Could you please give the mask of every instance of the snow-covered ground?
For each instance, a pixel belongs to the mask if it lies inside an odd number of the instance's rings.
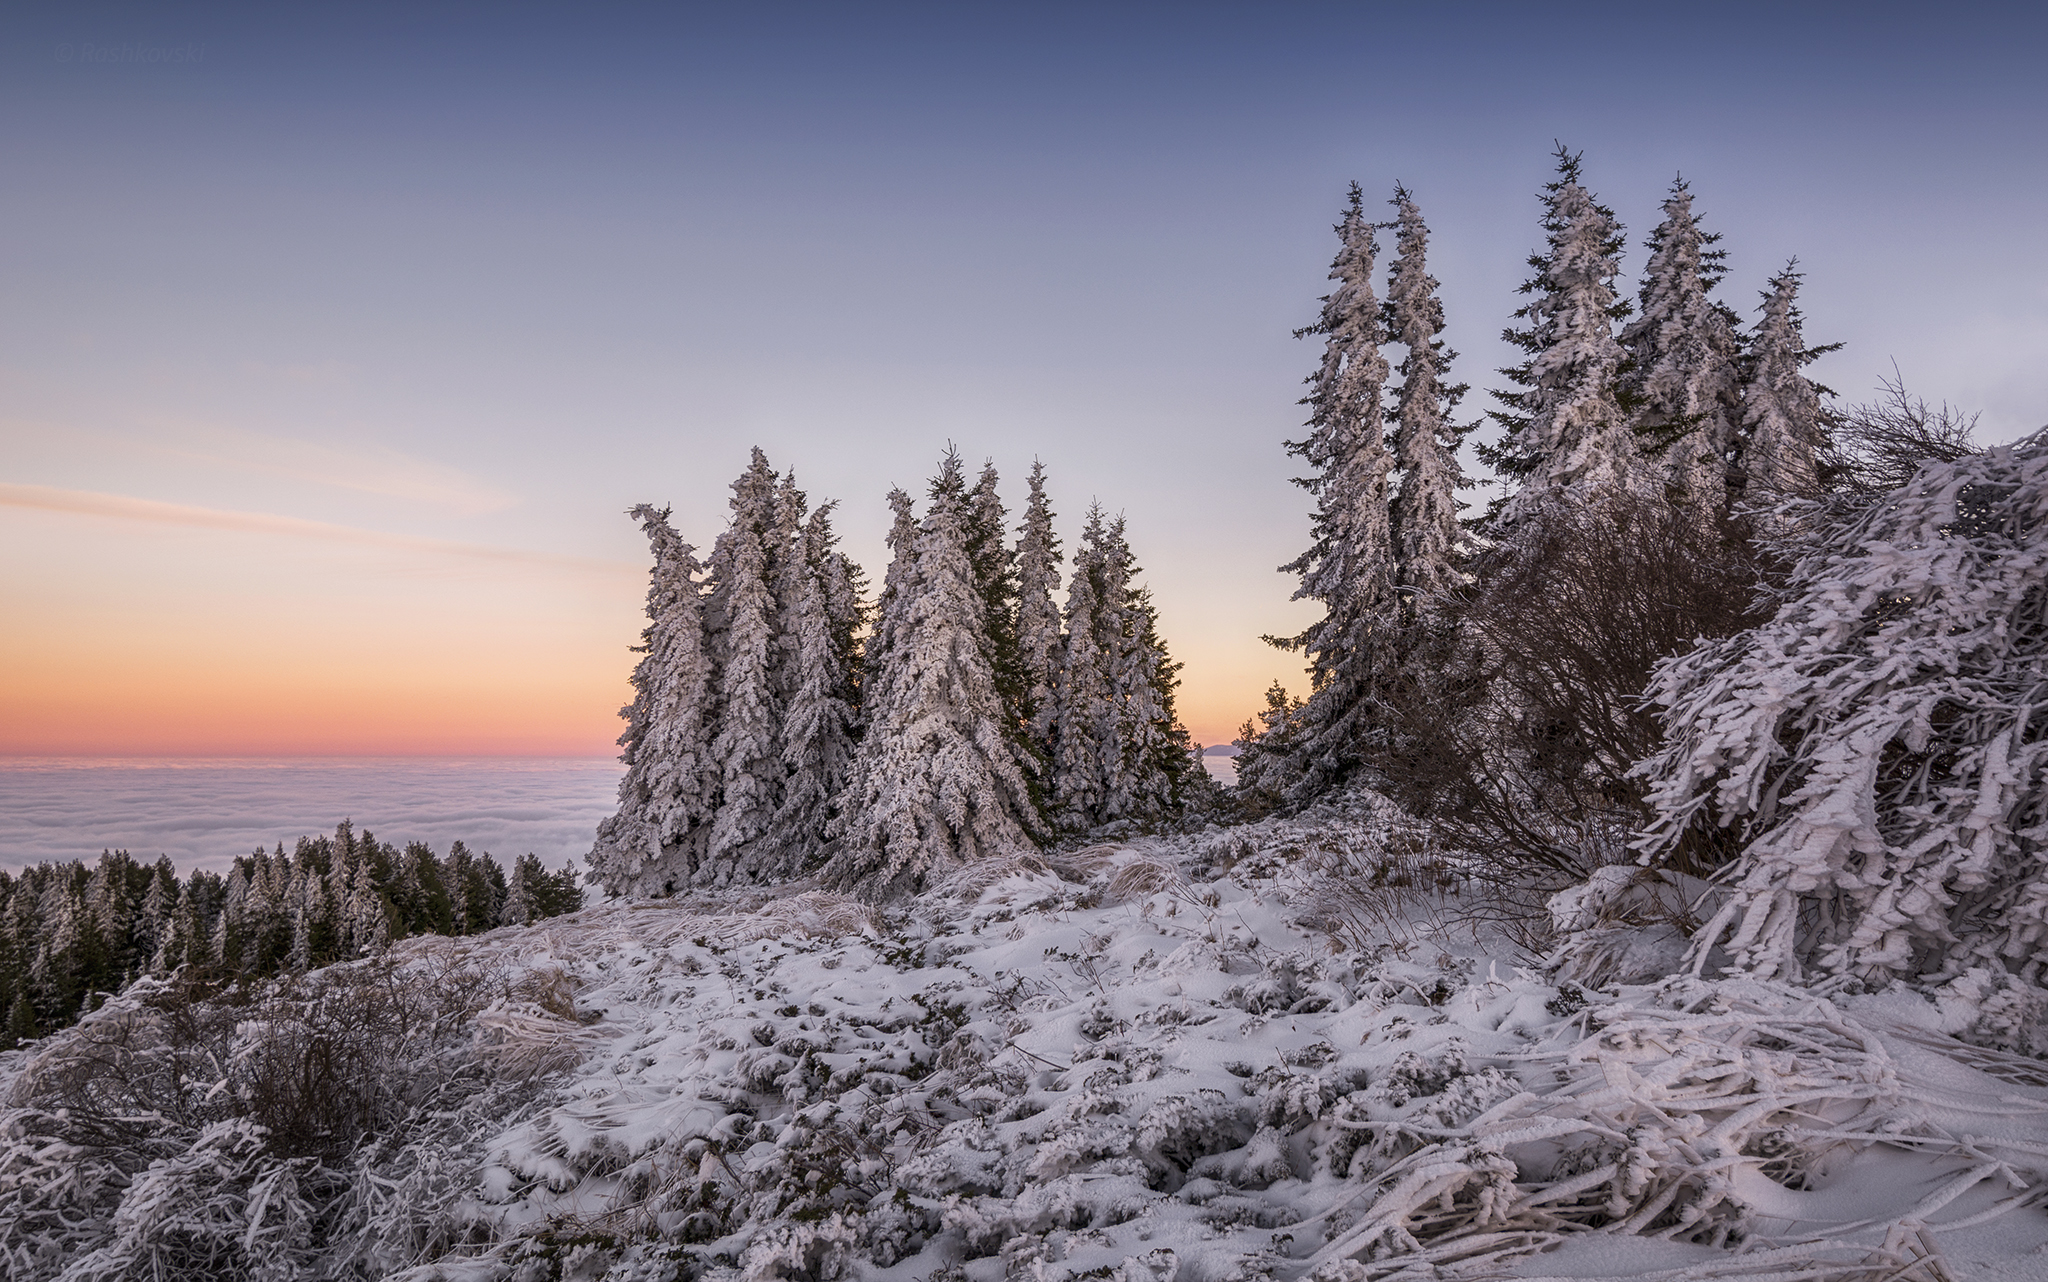
[[[1904,993],[1829,997],[1750,981],[1682,979],[1594,994],[1526,972],[1506,942],[1445,926],[1459,899],[1362,895],[1331,881],[1332,867],[1388,835],[1357,815],[1341,822],[1269,824],[974,866],[911,904],[881,910],[820,891],[758,895],[753,902],[624,901],[474,939],[412,939],[392,950],[401,974],[462,964],[492,967],[552,999],[496,1002],[470,1021],[475,1044],[502,1060],[557,1068],[502,1115],[417,1120],[436,1147],[431,1172],[399,1134],[365,1160],[302,1258],[408,1280],[691,1277],[912,1282],[1205,1282],[1513,1277],[1932,1279],[2048,1277],[2048,1064],[1962,1045],[1934,1006]],[[0,1239],[17,1278],[148,1276],[149,1243],[121,1226],[147,1223],[110,1183],[64,1233],[62,1259],[25,1250],[29,1178],[35,1060],[61,1039],[0,1060],[13,1103],[0,1162]],[[226,1238],[287,1232],[252,1192]],[[81,1027],[137,1014],[126,996]]]

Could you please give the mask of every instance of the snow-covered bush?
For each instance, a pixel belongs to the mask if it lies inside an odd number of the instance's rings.
[[[467,1235],[482,1119],[533,1097],[545,1074],[574,1062],[561,1043],[583,1030],[563,994],[560,971],[512,975],[500,968],[436,961],[432,953],[398,964],[382,958],[256,985],[207,984],[185,977],[143,980],[66,1032],[9,1056],[4,1110],[0,1110],[0,1273],[11,1279],[375,1277],[445,1251]],[[544,1025],[561,1031],[535,1052]]]
[[[2048,431],[1956,461],[1926,464],[1910,484],[1871,504],[1855,519],[1812,535],[1769,622],[1664,664],[1651,690],[1667,722],[1664,746],[1641,767],[1657,815],[1641,845],[1649,858],[1666,857],[1696,833],[1732,828],[1744,844],[1725,880],[1731,894],[1693,942],[1696,969],[1721,949],[1734,965],[1757,975],[1797,978],[1810,968],[1832,976],[1952,978],[1979,966],[2039,985],[2048,959],[2048,531]]]

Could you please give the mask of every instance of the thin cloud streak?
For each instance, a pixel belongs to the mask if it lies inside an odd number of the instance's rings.
[[[60,512],[67,514],[266,535],[278,535],[566,570],[642,574],[640,567],[619,562],[418,537],[271,514],[216,509],[137,498],[132,496],[38,485],[0,482],[0,506]]]
[[[198,440],[186,446],[163,443],[148,445],[167,455],[365,493],[445,506],[464,516],[504,510],[517,502],[517,496],[453,469],[378,445],[356,444],[345,450],[317,443],[221,427],[211,427],[191,433]]]

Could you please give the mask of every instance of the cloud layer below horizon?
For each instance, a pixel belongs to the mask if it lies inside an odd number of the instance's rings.
[[[344,817],[389,843],[426,842],[442,854],[455,839],[504,861],[531,851],[552,867],[580,858],[589,849],[599,822],[614,811],[621,766],[604,759],[327,759],[294,760],[0,759],[0,867],[12,871],[42,861],[95,860],[103,849],[124,849],[145,862],[167,853],[183,875],[198,867],[223,872],[236,857],[281,841],[289,851],[299,837],[327,833]]]

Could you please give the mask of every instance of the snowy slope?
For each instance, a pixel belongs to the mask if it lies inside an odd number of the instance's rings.
[[[1319,872],[1330,849],[1384,837],[1358,817],[1321,826],[1284,823],[978,866],[894,912],[813,891],[740,902],[621,902],[471,940],[414,939],[392,951],[402,974],[461,963],[493,967],[554,1000],[496,1003],[471,1020],[472,1043],[500,1061],[556,1067],[541,1089],[504,1094],[508,1112],[420,1115],[421,1144],[392,1136],[306,1228],[298,1275],[463,1279],[736,1277],[1159,1282],[1491,1276],[1903,1278],[2048,1276],[2048,1065],[1965,1047],[1940,1033],[1941,1012],[1908,994],[1833,1000],[1765,984],[1685,979],[1603,995],[1555,988],[1497,957],[1343,905]],[[13,1277],[145,1275],[143,1247],[119,1244],[117,1214],[78,1224],[56,1254],[16,1254]],[[0,1065],[12,1080],[12,1159],[0,1154],[0,1248],[22,1242],[23,1137],[30,1055]],[[243,1201],[249,1241],[288,1232],[254,1195]],[[1377,947],[1332,949],[1377,930]]]

